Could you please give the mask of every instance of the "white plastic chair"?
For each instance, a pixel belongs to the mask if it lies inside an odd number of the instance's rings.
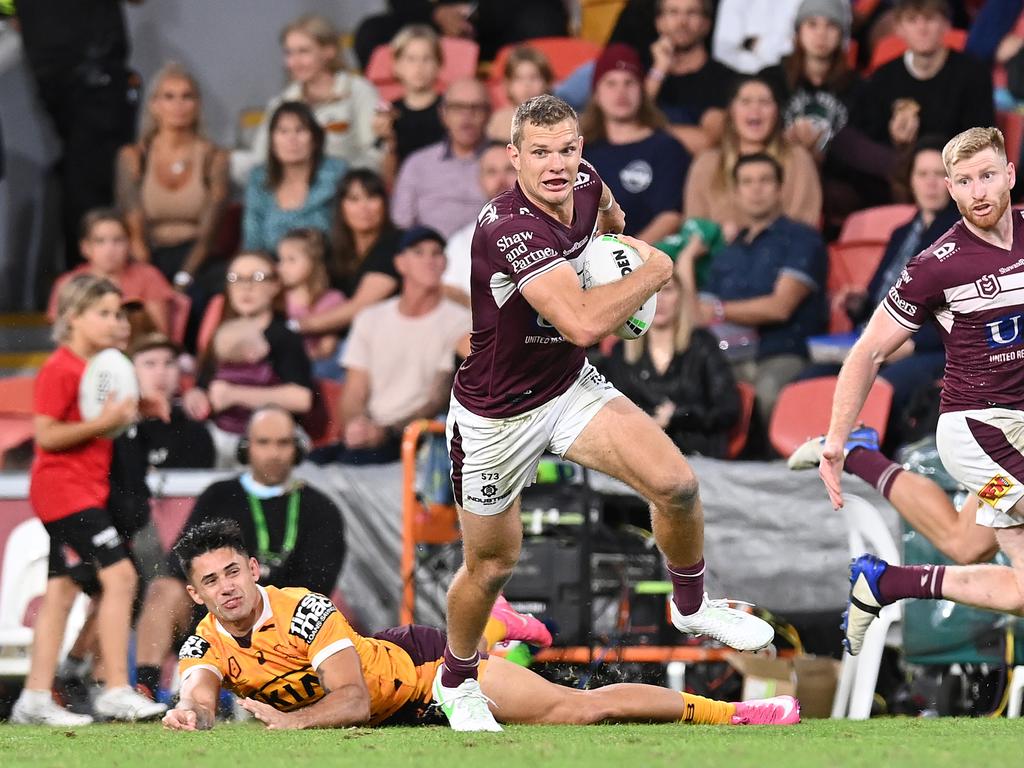
[[[34,518],[20,524],[11,532],[5,547],[2,573],[0,577],[0,677],[25,677],[28,673],[30,662],[30,651],[34,634],[34,630],[24,624],[25,613],[33,599],[44,594],[46,589],[49,552],[49,538],[41,522]],[[86,618],[88,598],[80,594],[72,608],[65,631],[61,654],[62,659],[74,642]]]
[[[867,631],[860,654],[856,657],[844,654],[841,666],[840,677],[833,703],[831,718],[869,719],[883,652],[891,627],[902,619],[899,603],[884,606]],[[873,505],[861,497],[847,493],[843,510],[848,530],[848,543],[851,559],[867,552],[874,553],[892,565],[900,565],[902,560],[899,549],[883,517]]]
[[[1007,718],[1017,718],[1021,716],[1022,702],[1022,694],[1024,694],[1024,666],[1019,665],[1014,667],[1012,674],[1012,678],[1007,707]]]

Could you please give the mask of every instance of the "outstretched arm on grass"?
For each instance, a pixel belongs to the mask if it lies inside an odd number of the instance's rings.
[[[216,674],[205,668],[194,668],[182,682],[178,706],[166,713],[162,721],[166,729],[189,731],[212,729],[215,718],[217,700],[220,689],[220,681]]]

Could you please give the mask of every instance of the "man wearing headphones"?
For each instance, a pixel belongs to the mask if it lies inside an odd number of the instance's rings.
[[[341,512],[326,495],[292,477],[293,469],[308,453],[308,440],[287,410],[269,405],[253,412],[238,450],[239,463],[249,468],[242,475],[213,483],[198,497],[183,530],[209,519],[225,518],[238,522],[246,545],[259,554],[262,572],[259,584],[281,587],[301,585],[328,596],[333,590],[341,570],[345,552],[345,538]],[[191,628],[193,605],[185,589],[186,578],[173,555],[169,555],[163,572],[149,585],[137,631],[137,681],[143,693],[154,695],[159,683],[160,669],[176,634]]]

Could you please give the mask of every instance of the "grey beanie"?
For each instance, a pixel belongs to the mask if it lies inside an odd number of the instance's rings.
[[[850,38],[852,19],[849,0],[803,0],[798,9],[794,24],[797,28],[805,19],[816,16],[825,17],[840,27],[844,41]]]

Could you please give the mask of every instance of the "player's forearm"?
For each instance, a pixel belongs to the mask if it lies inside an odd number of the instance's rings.
[[[849,354],[840,371],[834,395],[830,423],[826,443],[845,443],[859,414],[880,366],[880,362],[865,345],[856,344]]]
[[[354,685],[347,685],[330,692],[317,702],[294,712],[295,724],[298,728],[323,728],[357,726],[367,723],[370,718],[370,703],[365,691]]]
[[[667,258],[651,259],[621,280],[607,285],[592,288],[582,294],[578,327],[569,333],[573,335],[565,338],[578,346],[591,346],[616,330],[646,301],[666,284],[672,275],[672,263]]]

